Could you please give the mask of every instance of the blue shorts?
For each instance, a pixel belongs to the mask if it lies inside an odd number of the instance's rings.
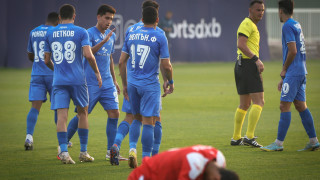
[[[69,108],[70,100],[71,99],[72,99],[75,106],[85,107],[88,106],[88,100],[89,102],[87,85],[55,85],[57,86],[53,86],[51,109],[54,110],[64,108]]]
[[[47,91],[49,94],[51,98],[52,87],[53,77],[53,75],[32,75],[31,78],[29,92],[29,101],[41,101],[46,102],[47,98]]]
[[[132,114],[137,115],[135,114],[140,114],[145,117],[150,117],[154,116],[159,117],[160,113],[160,101],[161,93],[160,86],[156,88],[151,88],[135,86],[130,84],[129,83],[127,88],[128,90],[129,100],[132,110]]]
[[[300,76],[290,77],[290,76],[284,78],[281,92],[281,96],[280,100],[282,101],[289,102],[293,102],[294,100],[303,101],[305,102],[306,100],[306,92],[305,94],[306,86],[306,77],[304,76]]]
[[[91,113],[93,109],[97,103],[98,101],[103,106],[104,110],[106,110],[119,109],[119,105],[118,94],[115,86],[114,86],[107,88],[103,87],[99,88],[99,86],[88,86],[89,96],[89,104],[88,113]]]
[[[130,101],[128,101],[124,98],[123,100],[122,111],[128,113],[132,114],[131,106],[129,102]]]
[[[127,101],[124,97],[123,101],[122,110],[123,112],[132,114],[132,111],[131,106],[129,101]],[[161,96],[160,99],[160,112],[162,109],[162,105]]]

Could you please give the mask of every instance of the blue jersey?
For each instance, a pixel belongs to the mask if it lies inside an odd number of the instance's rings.
[[[103,86],[107,87],[114,86],[113,80],[110,71],[110,55],[115,52],[114,48],[114,44],[116,39],[116,37],[114,33],[113,34],[107,42],[94,54],[96,59],[96,62],[100,72],[103,84]],[[91,47],[92,47],[96,45],[102,41],[111,30],[107,29],[103,35],[95,26],[87,30],[89,34],[89,39]],[[84,67],[86,76],[87,84],[90,85],[94,85],[98,86],[98,82],[97,80],[94,72],[87,60],[84,57]]]
[[[288,51],[288,46],[287,44],[291,42],[295,42],[296,43],[297,53],[293,61],[289,67],[288,68],[286,74],[286,76],[298,76],[305,75],[307,74],[306,63],[306,52],[304,38],[303,32],[299,23],[291,18],[284,23],[284,24],[282,28],[282,39],[283,59],[283,65],[285,62],[287,57]]]
[[[71,23],[69,24],[61,24],[51,29],[47,32],[45,48],[45,52],[52,53],[52,59],[54,63],[54,72],[53,85],[82,85],[86,84],[85,76],[84,71],[82,60],[82,46],[90,46],[88,32],[84,29]]]
[[[146,27],[142,27],[135,31],[129,33],[125,41],[122,51],[130,55],[130,62],[127,63],[131,64],[127,66],[127,79],[128,83],[139,86],[143,86],[153,84],[159,84],[159,71],[160,59],[164,59],[169,58],[168,42],[165,34],[153,28]]]
[[[27,51],[34,54],[34,60],[32,68],[32,72],[31,75],[53,75],[53,71],[47,67],[45,63],[44,62],[44,47],[46,34],[49,29],[53,28],[53,26],[44,25],[40,25],[31,31],[29,37],[28,46]]]

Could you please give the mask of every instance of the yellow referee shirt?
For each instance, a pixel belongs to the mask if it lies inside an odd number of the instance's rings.
[[[255,54],[258,58],[259,56],[259,47],[260,35],[258,29],[256,25],[251,19],[247,17],[241,23],[238,29],[237,34],[237,42],[238,40],[239,34],[246,36],[248,38],[247,45],[248,47],[254,55]],[[242,58],[250,59],[238,48],[237,52],[238,56],[241,54]]]

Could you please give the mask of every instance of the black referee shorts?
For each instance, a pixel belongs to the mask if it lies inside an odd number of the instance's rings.
[[[238,94],[241,95],[252,93],[263,92],[264,92],[263,86],[263,82],[262,77],[258,70],[258,68],[256,64],[253,60],[249,59],[245,59],[241,58],[241,62],[240,64],[238,59],[236,62],[234,70],[235,78],[235,80]]]

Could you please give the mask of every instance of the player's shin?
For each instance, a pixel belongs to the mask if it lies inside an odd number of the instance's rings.
[[[154,129],[153,125],[145,124],[143,126],[141,141],[142,145],[142,158],[146,157],[146,156],[150,157],[154,141]]]

